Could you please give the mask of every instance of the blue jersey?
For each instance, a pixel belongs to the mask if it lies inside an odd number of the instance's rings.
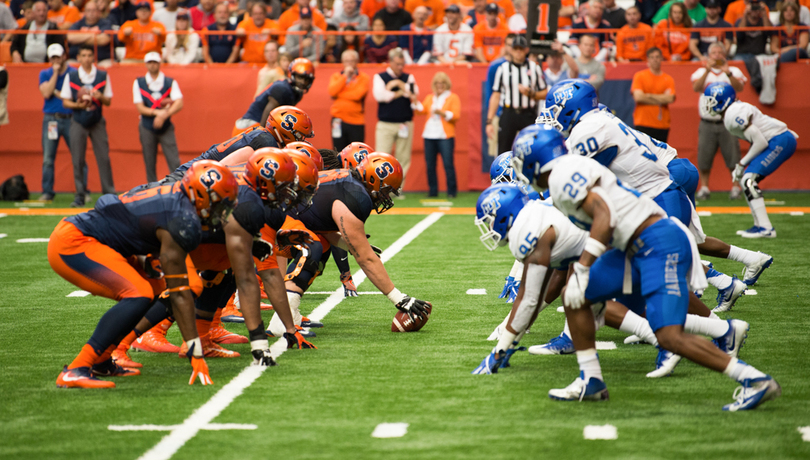
[[[248,110],[241,118],[260,122],[262,117],[263,112],[268,103],[268,99],[271,97],[277,101],[280,106],[293,106],[299,103],[304,94],[301,91],[296,89],[286,80],[280,80],[275,82],[258,95],[250,105]]]
[[[296,209],[289,211],[290,215],[304,223],[307,229],[318,232],[340,231],[332,216],[332,206],[335,201],[341,201],[360,221],[365,222],[374,207],[371,198],[364,185],[350,170],[339,169],[324,171],[319,174],[319,188],[314,197],[312,206],[298,215]]]
[[[183,250],[190,252],[200,244],[202,229],[200,219],[180,182],[143,190],[136,189],[118,196],[111,194],[104,195],[98,200],[94,209],[65,219],[72,223],[85,235],[96,239],[126,257],[133,255],[158,254],[162,245],[155,232],[160,228],[168,231]]]
[[[266,147],[270,147],[279,148],[278,144],[273,136],[266,129],[259,127],[255,127],[237,135],[222,143],[213,145],[199,156],[180,166],[166,178],[172,177],[172,181],[180,180],[192,164],[200,160],[206,160],[221,161],[230,154],[245,147],[250,147],[256,150]]]

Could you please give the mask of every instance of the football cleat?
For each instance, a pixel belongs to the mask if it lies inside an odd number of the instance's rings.
[[[300,326],[296,326],[297,331],[304,337],[307,338],[313,338],[317,336],[315,333],[309,330],[305,330]],[[266,333],[269,337],[275,337],[271,330],[267,328]]]
[[[781,387],[771,376],[767,376],[754,379],[747,379],[743,381],[741,386],[736,389],[733,396],[736,401],[723,407],[723,411],[731,411],[750,410],[754,409],[763,403],[781,396]]]
[[[215,343],[228,344],[239,344],[250,343],[247,337],[231,332],[221,326],[212,326],[209,331],[209,339]]]
[[[221,321],[226,322],[240,323],[244,323],[244,318],[239,309],[233,304],[229,302],[222,312]]]
[[[750,287],[756,283],[763,272],[773,264],[773,257],[764,253],[758,252],[760,255],[760,259],[754,264],[746,266],[743,276],[743,282]]]
[[[503,361],[504,357],[496,358],[496,352],[491,352],[482,361],[471,373],[475,375],[482,375],[493,374],[497,373],[498,369],[501,365]]]
[[[714,339],[713,342],[720,350],[735,358],[738,357],[739,350],[742,348],[748,335],[747,333],[750,327],[748,322],[740,320],[733,319],[727,321],[729,325],[729,329],[726,335]]]
[[[102,380],[97,378],[92,375],[89,367],[81,367],[70,369],[65,366],[56,381],[57,387],[62,388],[115,388],[114,382]]]
[[[656,370],[645,375],[649,378],[661,378],[670,375],[681,359],[681,356],[678,355],[664,349],[659,346],[659,352],[656,361]]]
[[[548,355],[567,354],[571,354],[575,352],[573,343],[569,337],[563,332],[561,335],[551,340],[546,344],[529,347],[528,352],[535,355]]]
[[[93,375],[110,377],[125,376],[135,376],[140,375],[140,370],[127,368],[123,367],[114,361],[115,360],[111,358],[99,364],[93,364],[91,371]]]
[[[753,233],[757,231],[760,227],[759,227],[755,225],[750,228],[746,230],[740,230],[736,231],[737,236],[738,235],[742,235],[744,233]]]
[[[736,302],[745,292],[747,285],[738,279],[735,274],[732,279],[732,283],[726,288],[718,290],[716,301],[718,302],[717,307],[712,310],[715,313],[725,312],[730,311]]]
[[[274,309],[272,305],[273,304],[270,304],[262,302],[261,304],[260,302],[260,309],[263,311],[273,310]]]
[[[502,359],[501,368],[506,368],[511,367],[510,360],[515,353],[519,351],[525,351],[528,349],[524,346],[516,348],[510,348],[505,351],[505,355]]]
[[[152,328],[132,343],[132,349],[140,351],[158,353],[177,353],[180,349],[178,346],[174,345],[167,340],[164,333],[157,331],[161,328]]]
[[[306,328],[320,328],[324,327],[323,323],[316,321],[312,321],[308,318],[304,316],[302,316],[302,318],[301,327]]]
[[[122,367],[131,369],[143,367],[141,363],[136,362],[132,360],[128,353],[128,348],[118,345],[120,346],[113,351],[111,356],[115,363]]]
[[[740,234],[743,238],[776,238],[777,234],[774,228],[767,229],[762,227],[757,227],[754,229],[750,229]]]
[[[241,356],[238,352],[226,349],[211,341],[209,337],[201,338],[203,349],[203,356],[207,358],[237,358]],[[183,343],[178,354],[179,358],[187,358],[188,348],[185,342]]]
[[[581,370],[579,377],[571,384],[567,387],[562,389],[555,389],[549,390],[549,398],[562,401],[600,401],[609,399],[609,394],[605,382],[595,377],[591,377],[586,384],[584,381],[584,374]]]

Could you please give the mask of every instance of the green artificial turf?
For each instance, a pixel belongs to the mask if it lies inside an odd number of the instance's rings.
[[[254,431],[201,431],[173,456],[179,459],[286,459],[609,458],[809,458],[810,448],[796,428],[810,425],[810,367],[807,363],[810,300],[807,295],[809,216],[770,215],[780,237],[772,240],[743,240],[734,233],[751,225],[750,215],[715,215],[701,219],[706,233],[740,246],[773,254],[775,261],[755,287],[759,295],[742,297],[732,311],[720,316],[747,320],[752,326],[740,358],[774,376],[784,388],[782,397],[748,413],[726,413],[720,408],[731,401],[736,382],[683,360],[671,377],[655,380],[644,377],[654,366],[656,350],[648,345],[624,345],[622,333],[604,328],[596,339],[616,342],[618,349],[599,352],[611,399],[602,403],[570,403],[550,401],[547,390],[566,386],[579,374],[574,356],[514,355],[511,367],[491,376],[469,375],[495,344],[485,340],[511,307],[496,297],[513,263],[506,247],[490,253],[479,242],[472,216],[445,215],[385,265],[401,292],[434,302],[433,316],[421,332],[410,334],[391,333],[390,326],[395,310],[383,295],[363,295],[345,300],[326,316],[313,341],[319,350],[289,350],[212,422],[258,425]],[[191,366],[177,356],[131,353],[134,360],[144,363],[143,376],[116,379],[115,390],[65,390],[54,387],[61,366],[72,360],[112,301],[95,297],[65,297],[77,288],[55,274],[47,264],[46,243],[15,243],[18,238],[47,238],[60,217],[7,217],[0,219],[0,275],[0,434],[0,458],[61,458],[136,459],[157,444],[166,432],[111,432],[107,425],[180,424],[250,363],[249,345],[226,345],[243,354],[239,359],[208,359],[215,387],[187,386]],[[366,224],[372,243],[385,248],[426,216],[373,215]],[[529,346],[545,342],[561,332],[565,315],[556,311],[557,302],[541,314],[522,344]],[[408,432],[403,438],[377,439],[370,436],[377,423],[408,422]],[[616,425],[619,439],[611,441],[583,440],[585,425]],[[341,286],[333,262],[310,290],[327,291]],[[810,194],[768,194],[795,207],[810,204]],[[300,309],[306,314],[327,298],[326,294],[305,295]],[[741,263],[713,260],[719,271],[741,274]],[[422,194],[410,193],[396,207],[421,206]],[[474,206],[476,194],[460,194],[455,206]],[[727,198],[716,193],[708,205],[729,204]],[[716,290],[708,288],[703,298],[712,308]],[[173,326],[168,339],[179,344],[181,335]],[[468,289],[487,289],[486,296],[466,295]],[[357,287],[362,292],[375,290],[367,280]],[[227,324],[228,329],[245,334],[243,325]]]

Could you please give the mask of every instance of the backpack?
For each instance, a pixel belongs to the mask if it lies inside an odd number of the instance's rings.
[[[0,186],[0,199],[7,201],[21,201],[29,199],[30,194],[27,186],[24,180],[24,175],[15,175],[3,182],[2,186]]]

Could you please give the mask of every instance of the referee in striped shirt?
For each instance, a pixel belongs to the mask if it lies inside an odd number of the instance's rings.
[[[547,91],[541,66],[527,59],[529,50],[527,40],[524,35],[519,35],[514,38],[511,52],[512,60],[505,62],[497,69],[488,108],[486,132],[490,140],[494,135],[495,126],[491,123],[500,105],[503,109],[498,128],[498,154],[502,153],[510,150],[515,137],[519,131],[528,126],[534,124],[537,114],[537,101],[545,98]]]

